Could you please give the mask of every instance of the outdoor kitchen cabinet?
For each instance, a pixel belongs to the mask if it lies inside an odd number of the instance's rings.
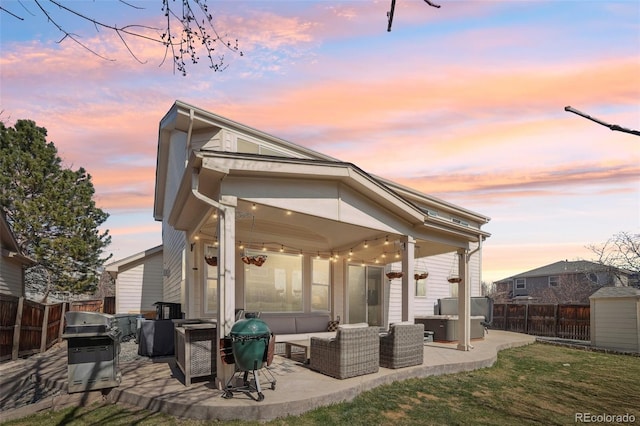
[[[196,324],[185,324],[175,327],[175,352],[176,364],[183,373],[185,377],[185,385],[190,387],[192,378],[198,377],[202,377],[214,375],[216,371],[217,329],[215,323],[200,323]]]

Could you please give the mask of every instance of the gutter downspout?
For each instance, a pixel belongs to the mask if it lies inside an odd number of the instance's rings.
[[[227,204],[219,202],[199,192],[199,171],[194,167],[192,171],[192,194],[197,199],[219,211],[218,220],[218,237],[219,241],[218,256],[218,283],[217,294],[218,298],[217,315],[217,337],[216,344],[230,334],[235,318],[235,213],[237,202],[237,197],[222,197]],[[225,388],[227,381],[234,375],[234,366],[222,362],[220,350],[214,351],[216,358],[216,386],[221,390]]]

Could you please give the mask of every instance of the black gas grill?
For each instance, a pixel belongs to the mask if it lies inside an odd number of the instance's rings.
[[[91,312],[81,312],[74,311],[65,313],[66,326],[62,337],[68,341],[68,392],[72,393],[105,388],[117,387],[121,380],[121,375],[118,369],[118,358],[120,350],[120,342],[121,332],[118,327],[117,318],[113,315]]]

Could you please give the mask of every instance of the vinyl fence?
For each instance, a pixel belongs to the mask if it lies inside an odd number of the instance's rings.
[[[555,337],[567,339],[590,341],[590,306],[573,304],[494,304],[492,328],[529,334],[538,336]]]

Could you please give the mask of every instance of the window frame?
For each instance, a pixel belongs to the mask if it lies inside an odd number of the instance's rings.
[[[309,301],[310,305],[310,310],[313,312],[330,312],[331,308],[331,274],[332,268],[330,259],[324,259],[312,258],[310,267],[311,271],[310,283],[310,290],[311,300]],[[327,302],[326,309],[322,307],[322,309],[314,307],[313,295],[314,293],[314,288],[326,288],[327,294]],[[316,262],[326,262],[326,266],[327,280],[326,284],[322,283],[316,282],[316,277],[315,273],[316,267]]]
[[[522,290],[526,289],[526,279],[524,278],[516,278],[514,281],[514,289],[517,290]]]

